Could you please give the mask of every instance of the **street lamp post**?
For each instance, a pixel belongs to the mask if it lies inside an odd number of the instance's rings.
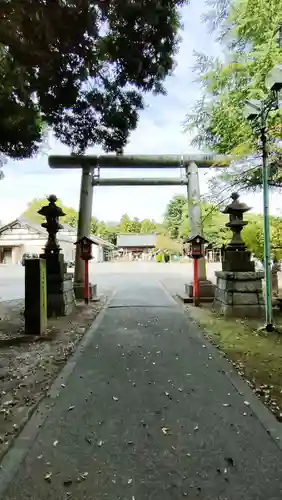
[[[277,65],[271,70],[266,79],[266,87],[271,93],[270,98],[265,101],[251,100],[246,101],[244,112],[245,117],[250,120],[259,120],[260,133],[262,152],[262,174],[263,196],[263,210],[264,232],[264,258],[265,280],[265,330],[269,332],[274,330],[272,304],[272,285],[271,262],[271,254],[269,216],[269,171],[267,145],[267,120],[269,112],[273,109],[277,109],[278,105],[278,93],[282,87],[282,65]]]

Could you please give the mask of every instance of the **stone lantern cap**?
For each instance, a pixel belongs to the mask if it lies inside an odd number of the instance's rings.
[[[56,218],[61,217],[66,215],[61,208],[62,207],[57,206],[56,203],[58,200],[56,196],[54,195],[50,195],[47,199],[49,202],[49,204],[44,206],[39,210],[38,211],[39,214],[44,216],[45,217]]]
[[[232,202],[223,210],[222,211],[223,214],[243,214],[251,209],[247,204],[239,202],[239,194],[235,192],[231,194],[231,196]]]
[[[237,193],[233,193],[231,194],[232,202],[221,212],[224,214],[229,214],[229,222],[226,223],[225,226],[232,229],[233,226],[233,228],[237,227],[242,229],[242,228],[248,224],[248,221],[244,221],[243,218],[243,214],[251,209],[251,207],[250,207],[244,203],[239,202],[239,194]]]

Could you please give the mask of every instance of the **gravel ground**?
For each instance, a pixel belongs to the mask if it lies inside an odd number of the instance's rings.
[[[101,301],[88,306],[80,305],[67,317],[48,320],[48,330],[52,338],[41,341],[24,343],[5,347],[1,347],[0,370],[0,459],[7,450],[48,389],[53,379],[62,368],[75,349],[77,344],[83,336],[85,332],[105,303],[106,298],[102,296]],[[24,300],[13,300],[0,303],[0,339],[14,338],[23,330],[24,324],[23,314]]]

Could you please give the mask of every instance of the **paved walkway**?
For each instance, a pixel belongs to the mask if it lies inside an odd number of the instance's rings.
[[[61,500],[67,498],[78,500],[163,500],[187,498],[193,500],[277,500],[282,498],[281,452],[222,371],[220,364],[211,357],[195,327],[156,281],[149,285],[124,285],[116,293],[84,352],[79,357],[72,371],[13,479],[2,496],[2,500]],[[15,452],[13,460],[7,459],[0,476],[0,486],[15,464]],[[18,457],[24,443],[19,440]]]

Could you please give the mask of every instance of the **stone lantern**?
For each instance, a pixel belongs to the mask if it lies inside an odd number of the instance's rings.
[[[246,317],[260,317],[264,312],[264,303],[262,295],[262,279],[264,276],[264,272],[256,272],[254,263],[251,259],[251,253],[247,248],[242,238],[241,231],[249,223],[243,219],[244,214],[251,209],[246,204],[240,202],[238,193],[232,193],[231,197],[232,201],[222,212],[229,215],[229,220],[225,225],[233,232],[231,240],[222,253],[222,271],[215,272],[217,281],[215,289],[214,303],[214,309],[225,316]]]
[[[42,207],[38,212],[38,213],[46,218],[46,222],[42,223],[41,226],[47,230],[48,234],[48,238],[47,242],[45,246],[45,255],[59,254],[60,250],[59,245],[57,241],[57,234],[59,230],[64,228],[59,222],[59,218],[66,215],[60,207],[56,205],[57,199],[56,195],[50,195],[48,198],[49,204]]]
[[[64,261],[64,257],[62,253],[57,239],[57,232],[64,227],[59,223],[59,218],[65,215],[62,209],[56,205],[57,198],[54,194],[48,197],[49,204],[42,207],[38,213],[47,219],[40,225],[47,230],[48,237],[43,253],[40,257],[46,260],[47,294],[47,317],[57,316],[64,316],[70,313],[75,305],[73,289],[72,277],[66,272],[67,266]]]
[[[251,208],[244,203],[239,202],[239,193],[232,193],[231,196],[232,201],[221,213],[229,215],[229,220],[226,224],[226,227],[230,229],[233,233],[232,238],[228,245],[225,248],[223,252],[222,267],[222,271],[255,271],[254,263],[251,259],[251,252],[247,250],[246,244],[244,242],[241,234],[242,230],[249,222],[243,220],[244,213],[248,212]]]

